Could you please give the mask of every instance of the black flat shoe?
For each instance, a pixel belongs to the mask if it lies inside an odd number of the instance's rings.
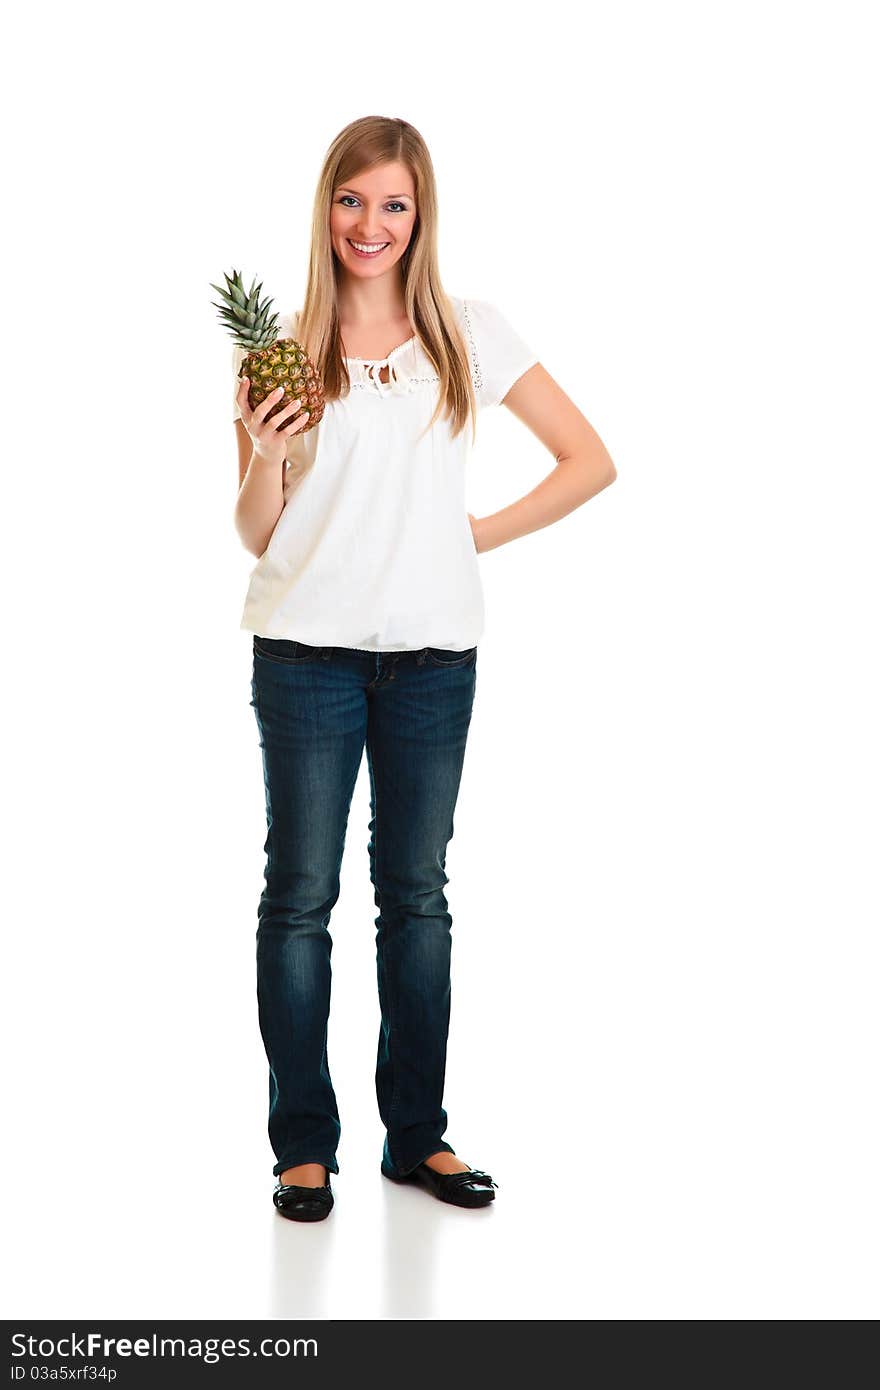
[[[334,1199],[330,1184],[330,1175],[328,1169],[325,1185],[318,1187],[311,1187],[293,1184],[285,1184],[279,1179],[273,1193],[273,1202],[280,1214],[288,1219],[299,1221],[316,1221],[324,1219],[328,1216],[334,1204]]]
[[[499,1186],[488,1174],[480,1170],[470,1168],[461,1172],[440,1173],[424,1162],[405,1176],[391,1175],[383,1166],[381,1170],[384,1176],[395,1182],[421,1186],[441,1201],[467,1208],[483,1207],[495,1199],[494,1189]]]

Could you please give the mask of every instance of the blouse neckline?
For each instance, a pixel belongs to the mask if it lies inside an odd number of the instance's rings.
[[[384,358],[372,359],[357,357],[345,357],[344,361],[349,369],[352,387],[371,388],[381,397],[407,395],[416,390],[422,378],[418,375],[418,338],[415,334],[394,348]],[[381,373],[388,370],[388,382],[381,381]]]

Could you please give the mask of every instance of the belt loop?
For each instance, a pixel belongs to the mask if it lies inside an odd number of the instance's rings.
[[[429,649],[425,648],[420,650],[417,656],[417,665],[423,665],[427,658],[427,653]]]
[[[332,647],[322,647],[320,653],[321,659],[326,660],[330,659],[332,651]]]

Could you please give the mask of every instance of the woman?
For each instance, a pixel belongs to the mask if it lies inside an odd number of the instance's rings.
[[[247,381],[236,378],[245,349],[233,351],[241,485],[234,517],[242,542],[259,560],[251,574],[241,627],[253,633],[252,697],[262,748],[267,816],[265,886],[258,909],[257,976],[260,1027],[270,1067],[269,1136],[276,1156],[274,1204],[288,1219],[317,1221],[330,1213],[340,1124],[327,1058],[331,941],[328,924],[337,893],[351,796],[365,747],[371,784],[370,865],[375,894],[380,1025],[376,1071],[377,1102],[386,1131],[381,1172],[392,1181],[416,1183],[443,1201],[474,1208],[493,1200],[496,1185],[485,1171],[467,1166],[443,1137],[447,1124],[443,1096],[450,1003],[451,918],[444,892],[445,866],[473,702],[483,607],[477,555],[560,519],[614,479],[614,465],[590,425],[492,303],[449,296],[441,289],[436,243],[437,205],[431,158],[418,132],[404,120],[368,116],[345,127],[326,154],[315,201],[312,251],[304,307],[280,328],[305,344],[323,379],[327,403],[320,425],[303,434],[308,417],[298,402],[266,423],[275,395],[250,411]],[[549,476],[527,496],[493,515],[477,520],[464,510],[465,460],[478,409],[503,401],[557,460]]]

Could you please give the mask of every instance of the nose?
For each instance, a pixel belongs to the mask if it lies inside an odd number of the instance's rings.
[[[372,221],[360,224],[357,239],[369,241],[387,240],[382,224],[376,221]]]

